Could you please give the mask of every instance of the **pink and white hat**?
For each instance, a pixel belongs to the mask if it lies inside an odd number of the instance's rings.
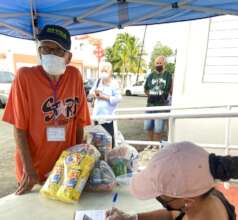
[[[209,191],[214,185],[214,179],[210,173],[209,164],[209,153],[202,148],[190,142],[177,142],[179,143],[170,144],[154,155],[145,170],[133,176],[130,185],[130,190],[133,196],[140,199],[148,199],[155,198],[162,195],[177,198],[189,198],[201,195]]]

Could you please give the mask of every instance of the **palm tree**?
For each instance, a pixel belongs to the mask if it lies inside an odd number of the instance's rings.
[[[106,57],[107,61],[111,62],[113,66],[113,70],[123,77],[123,86],[125,87],[127,83],[127,76],[129,72],[136,73],[139,71],[140,73],[145,72],[145,68],[146,68],[144,59],[143,58],[139,69],[138,71],[138,69],[140,56],[140,51],[141,46],[138,40],[133,36],[131,36],[127,33],[122,33],[124,34],[118,34],[112,48],[107,48],[106,51]]]

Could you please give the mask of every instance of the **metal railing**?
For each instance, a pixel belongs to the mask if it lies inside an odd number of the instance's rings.
[[[118,142],[118,137],[117,139],[118,129],[117,120],[121,120],[148,119],[168,119],[169,121],[168,142],[174,142],[175,124],[176,119],[182,119],[205,118],[226,118],[224,144],[208,144],[196,143],[202,146],[207,148],[216,149],[224,149],[226,155],[228,154],[230,149],[238,149],[238,145],[230,145],[229,141],[230,139],[230,130],[231,118],[238,117],[238,109],[235,109],[238,105],[215,105],[213,106],[190,106],[178,107],[170,106],[150,107],[128,108],[120,108],[116,110],[115,115],[101,116],[93,117],[94,120],[113,120],[114,122],[115,146]],[[129,144],[146,145],[152,144],[153,145],[160,145],[160,143],[155,141],[124,140]],[[139,114],[135,112],[158,111],[158,113],[143,113]],[[120,114],[120,113],[128,112],[130,114]],[[163,113],[167,110],[171,112]]]

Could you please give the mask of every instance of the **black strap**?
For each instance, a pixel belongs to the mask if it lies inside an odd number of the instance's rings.
[[[223,194],[219,191],[215,189],[212,189],[212,195],[213,195],[219,198],[225,207],[229,218],[229,220],[236,220],[236,218],[235,207],[231,204],[229,202]],[[181,212],[179,216],[177,216],[175,220],[182,220],[185,215],[185,213]]]
[[[179,216],[177,216],[175,220],[182,220],[185,215],[184,211],[183,213],[182,211]]]
[[[97,89],[99,85],[100,81],[100,79],[98,79],[95,89]]]
[[[95,91],[97,89],[101,80],[99,79],[98,79],[96,84]],[[91,107],[94,108],[94,103],[95,105],[94,101],[95,103],[95,98],[93,98],[91,103]]]
[[[235,207],[231,204],[230,203],[223,194],[224,193],[222,193],[219,191],[215,189],[212,192],[212,194],[220,199],[225,207],[226,208],[229,219],[230,220],[236,220],[236,218]]]

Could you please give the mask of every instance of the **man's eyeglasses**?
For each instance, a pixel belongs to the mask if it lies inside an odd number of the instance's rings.
[[[39,48],[42,54],[46,55],[49,54],[53,54],[57,56],[62,57],[64,56],[66,51],[64,49],[60,48],[51,48],[47,46],[40,46]]]

